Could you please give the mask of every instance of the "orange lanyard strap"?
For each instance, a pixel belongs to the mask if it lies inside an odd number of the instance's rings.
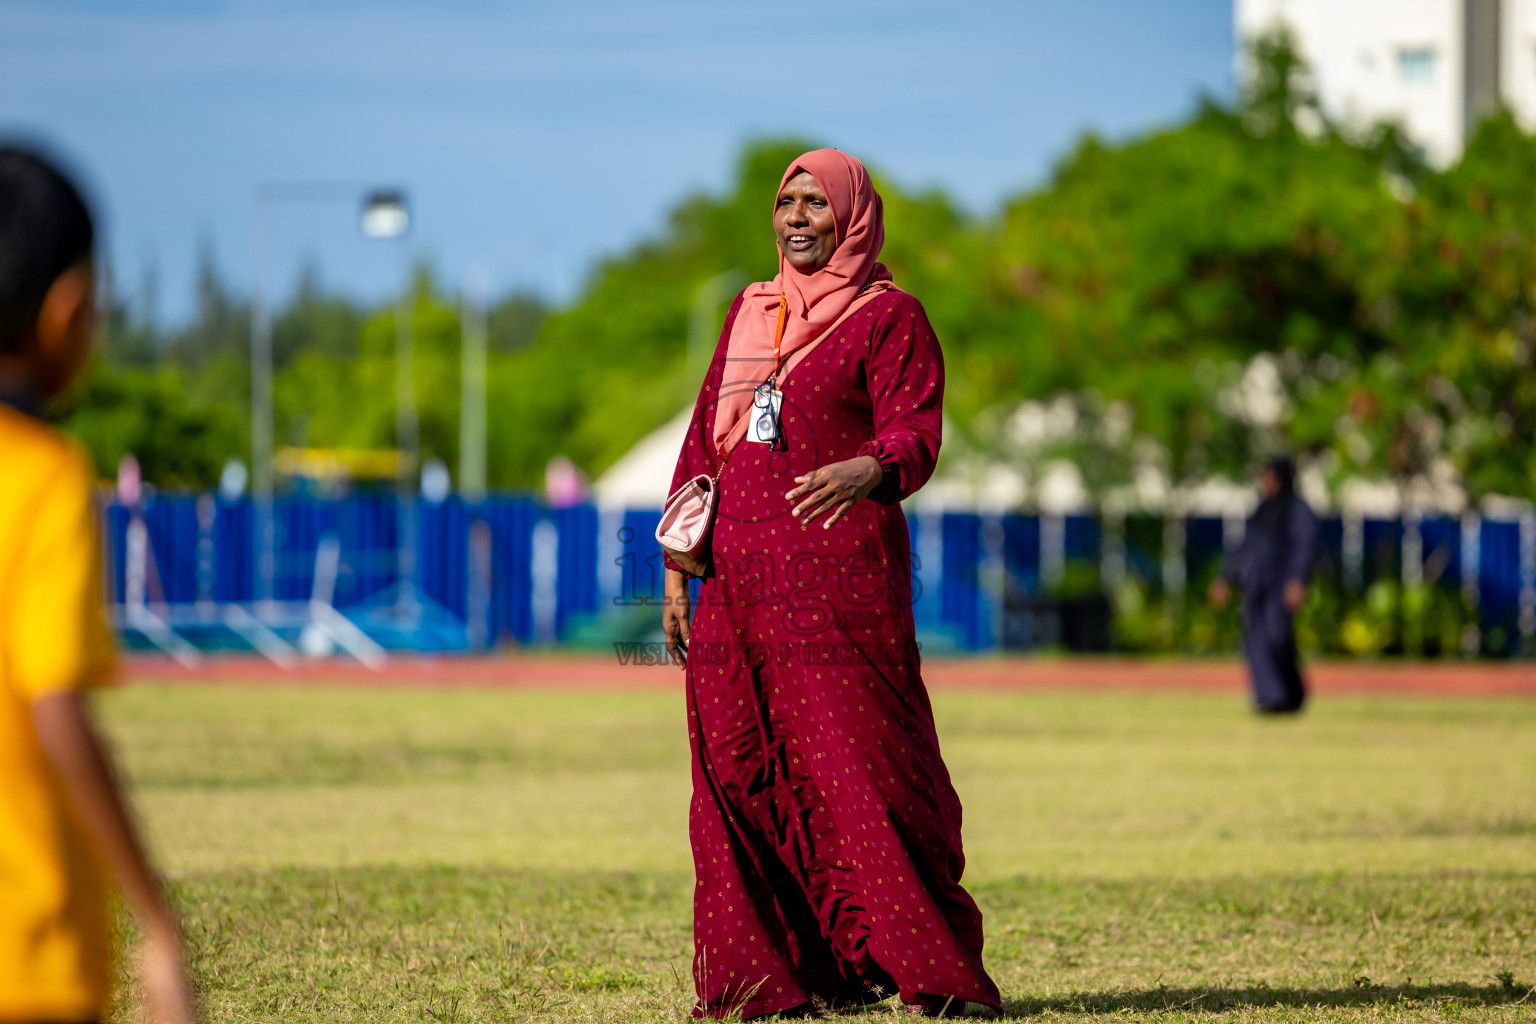
[[[780,307],[778,313],[776,332],[774,343],[774,361],[777,368],[780,361],[780,349],[787,322],[787,303],[785,294],[781,290],[780,297]]]
[[[769,382],[776,382],[777,374],[781,371],[783,363],[780,354],[782,340],[787,322],[787,303],[785,295],[781,290],[774,346],[774,369],[768,378]],[[714,480],[718,480],[734,447],[719,454],[719,465]]]

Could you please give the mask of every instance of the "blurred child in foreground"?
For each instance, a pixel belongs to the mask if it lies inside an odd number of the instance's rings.
[[[1249,665],[1257,711],[1276,715],[1299,712],[1306,696],[1295,639],[1294,619],[1304,605],[1317,549],[1318,523],[1313,511],[1294,489],[1294,466],[1288,458],[1277,456],[1266,459],[1259,470],[1260,504],[1248,521],[1243,539],[1210,589],[1210,599],[1218,608],[1227,604],[1234,581],[1242,587],[1244,622],[1244,652]]]
[[[109,1010],[112,962],[110,908],[105,873],[111,872],[136,913],[143,938],[139,966],[146,1021],[182,1024],[192,1019],[178,928],[140,843],[85,703],[85,691],[108,681],[114,662],[103,613],[100,563],[91,496],[94,474],[85,454],[39,417],[44,403],[65,389],[82,368],[89,351],[95,323],[92,219],[79,193],[59,172],[34,153],[0,143],[0,1021],[77,1022],[101,1020]]]

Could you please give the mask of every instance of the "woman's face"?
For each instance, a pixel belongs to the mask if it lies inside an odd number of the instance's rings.
[[[1282,490],[1281,480],[1277,472],[1268,464],[1261,466],[1258,476],[1259,488],[1263,498],[1274,498],[1279,496]]]
[[[789,265],[799,272],[809,274],[827,266],[837,246],[834,214],[830,203],[813,176],[808,172],[802,171],[789,180],[779,194],[774,215],[774,225],[780,249]]]

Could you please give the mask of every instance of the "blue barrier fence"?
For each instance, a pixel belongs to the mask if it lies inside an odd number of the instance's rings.
[[[632,628],[636,639],[655,627],[651,601],[661,593],[661,553],[653,535],[660,512],[645,509],[606,514],[589,505],[555,510],[526,495],[493,496],[474,508],[454,497],[439,503],[419,502],[415,543],[418,587],[425,596],[462,621],[468,613],[470,529],[478,518],[487,524],[491,540],[487,634],[492,643],[577,642]],[[1009,633],[1006,602],[1042,597],[1047,588],[1042,555],[1054,544],[1055,572],[1102,563],[1106,539],[1100,522],[1091,516],[1070,516],[1048,522],[1035,515],[909,514],[914,556],[914,612],[920,629],[964,651],[1029,645],[1029,636]],[[397,584],[400,508],[394,495],[368,493],[330,500],[295,495],[276,501],[276,598],[288,601],[308,600],[322,538],[336,537],[342,554],[332,603],[343,612],[365,605]],[[252,502],[192,494],[159,494],[142,506],[150,547],[149,598],[169,605],[250,603],[256,599]],[[1516,635],[1522,589],[1520,523],[1482,519],[1477,526],[1476,614],[1485,626]],[[1432,566],[1438,586],[1464,592],[1464,526],[1456,519],[1427,518],[1418,525],[1423,565]],[[1361,525],[1357,588],[1402,574],[1404,524],[1396,520],[1365,520]],[[1163,571],[1163,522],[1151,517],[1132,517],[1118,533],[1125,572],[1158,588]],[[1184,522],[1184,574],[1192,585],[1202,583],[1223,553],[1228,531],[1221,519],[1191,518]],[[125,601],[125,539],[130,511],[116,504],[106,510],[115,602]],[[1321,574],[1338,581],[1347,576],[1345,526],[1336,518],[1323,520]],[[538,602],[549,604],[541,635]]]

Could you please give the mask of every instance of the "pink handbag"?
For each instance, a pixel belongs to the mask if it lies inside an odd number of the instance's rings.
[[[718,495],[718,479],[701,474],[687,481],[669,497],[655,534],[657,540],[676,563],[692,576],[704,576],[710,564],[710,532]]]

